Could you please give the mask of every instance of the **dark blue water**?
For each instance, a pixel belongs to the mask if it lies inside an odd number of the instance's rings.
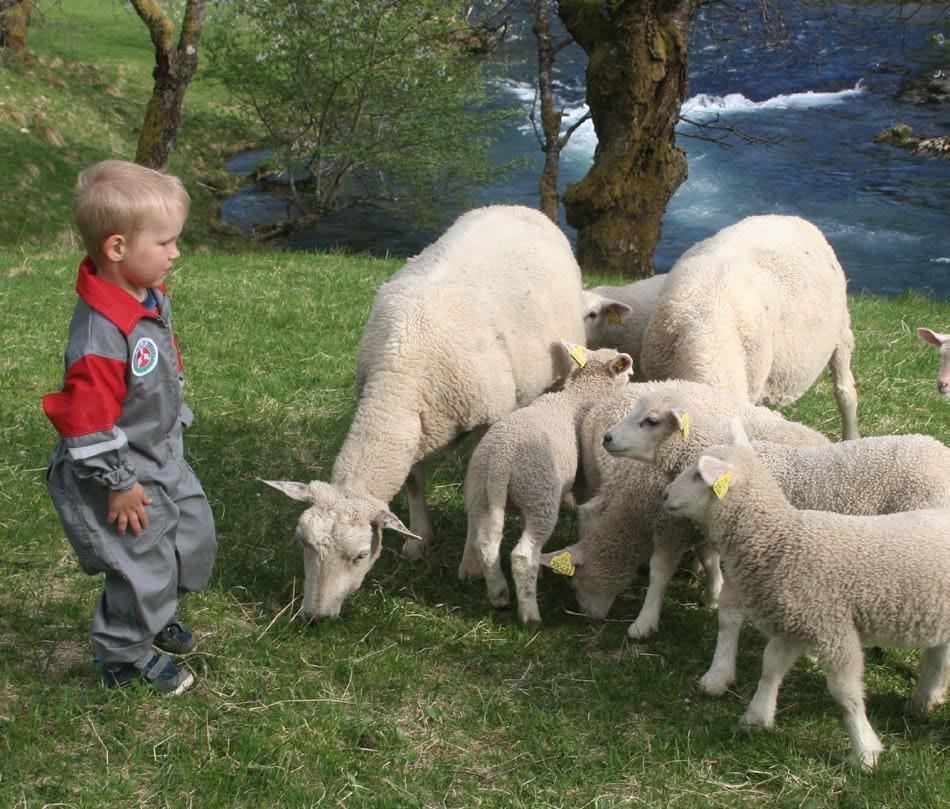
[[[701,11],[691,43],[690,96],[682,112],[689,120],[725,125],[778,144],[746,143],[731,135],[728,148],[695,138],[696,126],[680,123],[678,141],[688,151],[689,177],[669,202],[655,259],[658,271],[665,271],[687,247],[745,216],[762,213],[796,214],[813,221],[824,231],[844,266],[851,290],[890,294],[912,287],[944,300],[950,298],[950,228],[948,224],[950,163],[872,142],[875,133],[898,122],[908,123],[917,134],[948,134],[947,105],[920,105],[899,91],[909,82],[946,67],[945,47],[924,41],[936,32],[950,37],[947,21],[938,17],[939,6],[905,6],[903,23],[890,13],[896,4],[881,4],[836,26],[823,19],[793,20],[790,41],[770,47],[753,31],[746,42],[734,38],[735,25],[714,15],[715,7]],[[527,117],[534,95],[536,56],[534,36],[528,32],[508,44],[500,57],[504,76],[495,80],[499,102],[519,105],[526,113],[520,124],[503,133],[491,152],[497,164],[522,157],[524,166],[500,182],[477,191],[474,203],[506,202],[538,206],[537,181],[543,159]],[[323,249],[335,247],[395,255],[412,255],[436,236],[438,230],[416,231],[384,210],[368,208],[334,216],[291,238],[289,249]],[[285,201],[251,185],[222,204],[222,218],[243,228],[285,216]],[[559,54],[559,101],[568,111],[567,122],[584,113],[584,53],[574,45]],[[562,156],[560,188],[583,177],[591,164],[596,138],[590,122],[579,128]],[[254,154],[234,159],[228,167],[240,174],[255,160]],[[444,218],[447,224],[459,211],[447,207]]]

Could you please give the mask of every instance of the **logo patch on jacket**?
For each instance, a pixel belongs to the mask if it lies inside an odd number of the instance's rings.
[[[153,340],[144,336],[138,340],[132,353],[131,368],[133,375],[140,377],[149,373],[156,367],[158,360],[158,351],[157,346]]]

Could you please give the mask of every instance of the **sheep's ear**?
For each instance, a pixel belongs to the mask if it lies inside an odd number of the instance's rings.
[[[673,408],[670,412],[677,424],[678,429],[683,439],[688,439],[690,428],[690,417],[688,412],[679,408]]]
[[[547,553],[542,553],[540,557],[540,564],[562,575],[573,576],[576,568],[584,565],[585,557],[583,549],[576,545],[571,545],[561,550]]]
[[[280,491],[292,499],[303,502],[314,502],[313,493],[309,484],[300,482],[286,481],[279,481],[265,480],[258,477],[257,480],[262,483]]]
[[[608,325],[613,326],[619,326],[622,320],[628,317],[633,311],[631,307],[621,302],[606,298],[602,300],[601,313],[606,316]]]
[[[421,540],[421,537],[411,532],[401,521],[397,516],[387,509],[383,509],[371,521],[372,525],[379,529],[387,528],[414,539]]]
[[[584,347],[561,340],[559,341],[565,352],[567,358],[575,365],[580,368],[583,368],[587,362],[586,352]]]
[[[732,417],[729,423],[729,430],[731,442],[734,446],[741,447],[751,448],[751,444],[743,425],[741,418],[737,415]]]
[[[717,458],[703,455],[698,462],[698,469],[703,480],[714,492],[719,499],[724,497],[730,486],[736,484],[735,468],[732,464]]]
[[[614,376],[628,375],[632,366],[632,359],[627,353],[620,353],[616,359],[611,363],[610,368],[611,371]]]
[[[935,332],[930,329],[921,327],[916,329],[916,332],[919,338],[934,345],[940,346],[944,343],[950,340],[950,334],[944,334]]]

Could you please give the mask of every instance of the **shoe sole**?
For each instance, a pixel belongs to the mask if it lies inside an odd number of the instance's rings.
[[[169,696],[177,696],[181,694],[193,685],[195,681],[194,677],[189,671],[187,677],[173,692],[164,692]]]

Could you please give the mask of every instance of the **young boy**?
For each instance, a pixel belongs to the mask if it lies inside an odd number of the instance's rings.
[[[78,294],[65,354],[65,376],[62,391],[43,397],[43,408],[60,435],[46,475],[47,486],[67,537],[87,574],[105,573],[104,588],[91,626],[95,653],[102,666],[102,684],[111,689],[139,681],[162,693],[180,694],[194,682],[193,674],[161,652],[177,655],[193,650],[196,638],[175,617],[179,595],[201,589],[209,579],[217,548],[213,518],[205,494],[183,454],[182,431],[194,417],[182,400],[183,375],[164,281],[179,253],[176,244],[188,212],[189,198],[179,179],[126,161],[107,160],[82,171],[75,187],[73,214],[89,255],[80,264],[76,290]]]

